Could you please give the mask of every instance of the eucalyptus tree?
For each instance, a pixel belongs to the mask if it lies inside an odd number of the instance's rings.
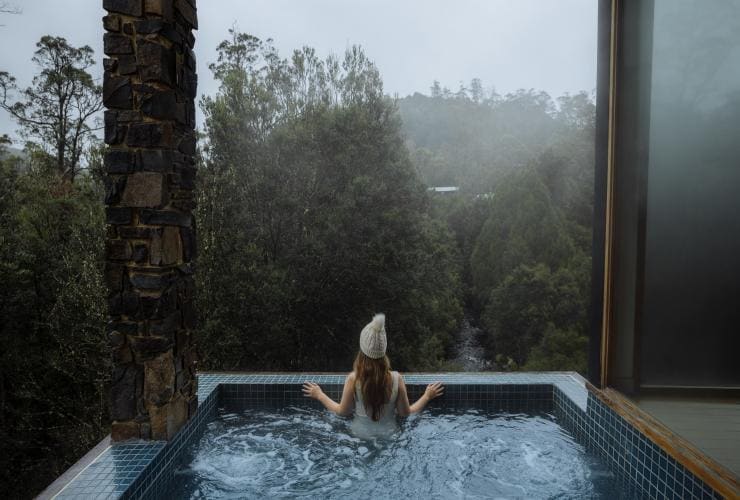
[[[88,71],[95,63],[94,52],[89,46],[75,47],[69,44],[65,38],[46,35],[41,38],[32,59],[39,69],[30,86],[22,90],[18,88],[16,78],[6,72],[0,72],[0,106],[16,120],[24,137],[34,142],[54,158],[57,170],[66,180],[73,180],[80,169],[82,156],[95,134],[94,118],[102,110],[102,90]],[[15,100],[12,94],[18,92]]]

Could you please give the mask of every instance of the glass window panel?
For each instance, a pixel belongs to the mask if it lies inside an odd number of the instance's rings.
[[[655,0],[654,5],[650,91],[644,245],[644,287],[642,291],[640,333],[640,380],[643,385],[740,386],[739,336],[740,332],[740,0]]]

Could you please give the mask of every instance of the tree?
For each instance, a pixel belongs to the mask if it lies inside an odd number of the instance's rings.
[[[481,318],[488,335],[489,357],[505,360],[513,358],[508,367],[519,366],[532,356],[530,366],[554,366],[578,368],[586,353],[579,351],[585,331],[583,316],[588,295],[593,202],[594,102],[586,92],[558,97],[556,106],[546,93],[533,90],[520,90],[502,97],[492,91],[487,96],[479,79],[472,79],[467,97],[447,95],[436,85],[432,87],[433,99],[418,93],[398,101],[412,159],[422,179],[429,185],[456,185],[461,187],[460,195],[434,200],[434,217],[443,222],[455,236],[459,252],[463,259],[463,278],[469,312]],[[565,277],[569,277],[568,295],[552,296],[545,292]],[[534,276],[522,268],[539,269],[538,265],[547,271]]]
[[[483,196],[472,197],[464,193],[457,195],[435,196],[432,201],[433,216],[444,223],[454,236],[460,255],[462,263],[462,277],[465,288],[467,305],[476,310],[477,306],[471,293],[473,282],[471,271],[471,257],[475,243],[483,225],[490,216],[491,208],[491,199]]]
[[[94,63],[93,51],[89,46],[73,47],[62,37],[43,36],[37,44],[37,49],[32,59],[41,70],[33,79],[32,86],[20,91],[20,99],[12,103],[10,93],[17,90],[16,79],[6,72],[0,72],[0,105],[19,123],[23,135],[36,143],[55,158],[57,171],[67,180],[73,180],[81,167],[81,157],[88,143],[94,137],[93,118],[102,108],[102,89],[94,81],[88,70]]]
[[[548,324],[540,342],[530,350],[527,361],[523,369],[529,371],[575,371],[586,374],[587,364],[586,351],[589,337],[574,330],[560,330],[556,328],[552,324]]]
[[[471,265],[476,295],[481,302],[486,304],[492,289],[498,287],[509,273],[522,264],[532,265],[542,263],[553,269],[567,262],[573,251],[573,245],[566,231],[561,214],[553,204],[549,192],[534,170],[530,169],[511,174],[494,190],[490,214],[477,239],[471,258]]]
[[[458,90],[455,94],[455,98],[461,100],[468,100],[469,98],[468,94],[468,90],[461,81],[458,86]]]
[[[561,123],[574,129],[581,130],[593,130],[595,123],[596,106],[592,98],[584,90],[574,95],[571,95],[567,93],[557,99],[558,105],[557,117]]]
[[[434,98],[441,98],[442,96],[442,90],[440,85],[440,81],[434,80],[432,85],[430,88],[431,97]]]
[[[484,98],[484,91],[482,83],[479,78],[475,78],[471,80],[470,87],[470,91],[471,99],[477,104],[482,102]]]
[[[357,349],[357,333],[373,312],[385,311],[394,340],[390,347],[395,365],[402,368],[432,368],[442,361],[462,312],[458,254],[449,231],[428,216],[427,196],[404,146],[397,107],[384,93],[378,70],[359,47],[349,48],[342,57],[319,58],[309,46],[295,51],[289,59],[281,59],[270,42],[233,30],[229,39],[220,44],[218,62],[211,67],[220,85],[219,93],[202,101],[206,122],[197,214],[200,242],[198,283],[203,361],[208,367],[226,369],[346,369]]]
[[[523,264],[515,269],[492,291],[482,317],[484,324],[490,333],[491,347],[494,352],[513,358],[520,365],[526,364],[533,348],[539,344],[538,358],[542,364],[553,343],[547,338],[542,345],[544,333],[556,328],[562,331],[571,331],[583,336],[585,330],[587,297],[582,293],[583,284],[577,272],[564,268],[552,273],[547,266],[540,264],[530,266]]]
[[[18,122],[27,141],[23,159],[3,157],[2,151],[9,142],[6,135],[0,138],[0,279],[4,285],[0,291],[0,449],[0,492],[5,497],[24,497],[37,492],[27,486],[32,483],[41,486],[53,480],[109,431],[107,392],[110,375],[110,361],[104,339],[106,294],[103,278],[103,243],[105,231],[101,176],[79,174],[83,160],[92,166],[100,163],[100,149],[91,125],[93,115],[101,109],[100,90],[86,70],[93,64],[92,49],[71,47],[63,38],[43,37],[33,59],[41,68],[30,87],[20,92],[20,100],[12,101],[10,94],[17,89],[13,76],[0,72],[0,103]]]
[[[0,495],[4,498],[26,498],[36,493],[78,459],[109,431],[107,392],[111,366],[105,335],[106,292],[103,280],[103,243],[105,232],[102,186],[89,176],[82,174],[73,183],[62,179],[56,169],[54,159],[39,149],[27,149],[28,159],[23,169],[16,168],[11,160],[0,160],[0,281],[0,387]]]

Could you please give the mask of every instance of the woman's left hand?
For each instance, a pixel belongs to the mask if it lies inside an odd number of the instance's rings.
[[[323,393],[323,392],[319,385],[312,382],[305,382],[302,389],[304,396],[319,400],[318,399]]]

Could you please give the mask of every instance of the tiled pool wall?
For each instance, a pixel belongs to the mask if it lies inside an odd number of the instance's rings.
[[[173,480],[175,469],[182,464],[184,458],[187,454],[187,448],[200,439],[207,424],[216,418],[218,407],[220,403],[218,386],[204,398],[199,400],[199,406],[195,416],[180,430],[173,440],[166,445],[155,460],[142,474],[142,480],[139,485],[133,486],[127,491],[123,498],[161,499],[169,497],[168,491]]]
[[[519,411],[551,411],[553,403],[551,384],[521,384],[493,385],[480,383],[470,384],[454,384],[447,382],[445,389],[444,398],[437,399],[434,404],[438,407],[449,408],[474,408],[484,410]],[[278,408],[297,405],[318,408],[323,408],[320,402],[302,396],[301,384],[277,384],[220,384],[220,406],[232,411],[238,411],[249,408],[260,407]],[[333,381],[329,383],[318,382],[325,393],[337,402],[341,399],[344,383],[338,384]],[[407,388],[411,402],[415,401],[425,390],[426,384],[407,382]]]
[[[554,413],[560,425],[570,432],[585,448],[601,457],[617,479],[626,496],[638,498],[698,499],[722,497],[586,389],[586,381],[575,373],[504,373],[404,374],[411,402],[422,394],[427,384],[439,380],[445,384],[445,395],[431,403],[438,407],[513,411],[546,411]],[[296,405],[321,407],[319,402],[302,397],[301,384],[308,379],[318,383],[329,396],[338,401],[341,395],[345,375],[331,374],[206,374],[199,375],[199,409],[194,418],[189,421],[171,442],[137,442],[114,444],[98,457],[54,498],[167,498],[176,468],[189,458],[186,449],[200,438],[208,422],[214,419],[220,406],[234,412],[249,407],[276,407]]]
[[[590,451],[594,452],[604,460],[615,476],[625,494],[640,498],[677,499],[723,499],[722,495],[715,491],[707,484],[683,466],[650,439],[592,393],[588,393],[587,407],[585,412],[571,401],[558,386],[553,385],[553,408],[559,423]]]

